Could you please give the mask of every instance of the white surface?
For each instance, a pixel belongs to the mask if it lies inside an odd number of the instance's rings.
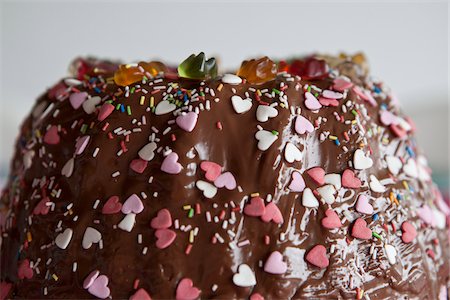
[[[222,68],[237,68],[243,59],[264,54],[275,58],[318,51],[335,54],[342,50],[350,53],[362,50],[367,54],[374,73],[393,88],[406,110],[415,113],[417,107],[430,109],[430,116],[421,122],[430,126],[419,131],[424,134],[419,137],[426,151],[433,155],[431,161],[441,166],[448,162],[448,3],[371,3],[367,4],[347,3],[244,3],[186,3],[162,2],[158,3],[104,2],[33,2],[3,1],[1,7],[1,65],[0,132],[1,136],[0,161],[8,160],[20,121],[29,111],[36,97],[65,74],[69,63],[74,57],[88,54],[106,58],[118,58],[128,62],[153,58],[162,58],[166,61],[176,63],[181,61],[193,52],[205,51],[208,55],[218,55]],[[444,128],[439,131],[431,125],[441,123]],[[432,113],[436,106],[440,114]]]

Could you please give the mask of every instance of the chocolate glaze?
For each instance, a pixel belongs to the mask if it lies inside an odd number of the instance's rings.
[[[182,278],[190,278],[195,286],[201,290],[200,298],[230,299],[246,298],[257,292],[266,299],[312,298],[317,299],[356,298],[359,290],[364,290],[365,299],[437,299],[450,285],[449,218],[443,227],[429,225],[417,216],[417,210],[425,204],[440,212],[443,204],[422,165],[420,178],[412,178],[401,171],[396,177],[389,173],[385,159],[388,154],[407,160],[412,155],[420,165],[419,151],[411,132],[401,139],[379,121],[382,107],[401,116],[387,89],[380,83],[372,81],[357,65],[348,61],[329,60],[332,71],[326,80],[309,81],[284,73],[261,85],[253,85],[246,82],[236,85],[222,83],[221,78],[205,81],[163,77],[131,85],[135,90],[127,96],[125,89],[114,84],[111,73],[98,74],[71,87],[62,81],[41,97],[22,126],[11,168],[9,182],[1,197],[2,227],[1,254],[1,288],[13,284],[6,298],[96,298],[83,288],[83,280],[95,269],[109,278],[110,297],[117,299],[129,298],[135,291],[134,280],[154,298],[175,298],[177,285]],[[319,187],[304,171],[319,165],[328,173],[342,174],[352,160],[355,150],[361,147],[366,152],[371,151],[372,168],[354,172],[364,182],[360,189],[341,188],[337,193],[339,197],[331,206],[321,201],[318,208],[307,208],[302,205],[302,193],[289,191],[292,170],[301,171],[307,186],[314,190]],[[377,106],[372,106],[349,88],[337,107],[323,107],[315,113],[304,105],[304,88],[309,84],[321,89],[331,89],[334,77],[346,74],[358,88],[371,90]],[[174,83],[186,90],[195,90],[193,99],[182,110],[199,109],[198,122],[192,132],[186,132],[173,122],[180,110],[157,116],[148,109],[151,95],[156,105],[176,89]],[[128,166],[155,132],[158,147],[167,147],[179,155],[182,172],[174,176],[160,170],[164,151],[157,152],[141,175]],[[206,199],[194,183],[199,180],[207,181],[199,165],[203,161],[214,161],[233,174],[239,187],[232,190],[220,187],[214,199]],[[130,106],[131,114],[116,109],[103,122],[97,121],[97,112],[88,115],[82,108],[74,110],[67,97],[78,91],[86,91],[89,95]],[[121,212],[109,215],[102,214],[101,208],[110,196],[117,195],[122,203],[134,193],[142,199],[144,210],[136,216],[136,223],[130,233],[120,229],[116,225],[126,216]],[[253,192],[277,204],[284,218],[283,224],[267,223],[241,213]],[[175,241],[166,249],[158,249],[150,222],[163,207],[169,210],[173,220],[178,220]],[[276,105],[278,116],[259,123],[255,116],[258,105],[255,93],[267,89],[269,96],[263,92],[260,98],[267,103],[287,101],[293,110]],[[360,217],[366,220],[370,229],[379,233],[384,239],[361,240],[352,237],[350,231],[354,220]],[[288,267],[286,274],[276,275],[265,272],[262,266],[272,251],[280,251]],[[306,253],[317,244],[326,246],[330,266],[319,269],[305,260]],[[254,272],[257,283],[254,287],[237,287],[232,279],[240,264],[247,264]],[[256,137],[257,125],[278,132],[278,139],[265,151],[258,150]],[[344,223],[340,229],[328,230],[321,225],[325,210],[331,207]],[[315,124],[315,132],[299,135],[293,128],[298,107],[300,114]],[[102,247],[94,243],[88,250],[82,247],[83,234],[88,226],[96,229],[102,234]],[[362,193],[369,196],[377,216],[360,214],[355,209],[356,197]],[[234,94],[252,99],[252,108],[246,113],[236,114],[230,100]],[[370,174],[380,179],[393,178],[385,193],[374,192],[367,186]],[[402,242],[400,226],[406,220],[417,228],[418,235],[411,244]],[[290,164],[284,158],[284,147],[289,140],[301,150],[302,159]],[[66,228],[73,229],[73,236],[65,251],[56,246],[53,240]],[[34,263],[33,278],[18,279],[18,266],[25,258]],[[60,143],[56,145],[47,145],[42,138],[51,125],[59,126]],[[46,194],[54,205],[46,215],[34,215],[33,210]],[[87,134],[91,138],[83,154],[74,155],[76,139]],[[393,245],[398,253],[395,264],[388,263],[383,243]],[[73,156],[75,161],[71,177],[61,175],[62,168]],[[199,206],[201,212],[190,218],[184,205]],[[335,112],[345,120],[355,120],[352,110],[357,111],[358,118],[354,125],[336,120]],[[190,231],[184,232],[180,227],[199,228],[193,242],[189,241]],[[328,132],[339,137],[340,145],[328,138],[320,137]],[[29,151],[34,151],[32,162],[27,168],[24,158]],[[389,200],[390,192],[400,195],[399,206]],[[224,241],[211,242],[217,233]],[[118,156],[123,141],[127,151]],[[118,128],[130,131],[127,138],[122,134]],[[246,240],[251,243],[240,247],[236,244]],[[213,220],[208,223],[206,211],[211,213]],[[167,88],[157,93],[150,93],[162,86]],[[189,244],[193,244],[189,254],[184,254]],[[343,132],[349,133],[349,141],[344,140]],[[144,106],[140,104],[141,96],[145,96]],[[213,217],[224,216],[216,223]],[[205,96],[196,96],[202,90]],[[271,241],[265,244],[266,235]],[[341,108],[349,101],[347,109]]]

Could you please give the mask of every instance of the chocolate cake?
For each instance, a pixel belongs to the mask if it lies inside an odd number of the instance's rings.
[[[188,57],[175,69],[156,61],[125,65],[91,58],[74,60],[70,77],[62,79],[41,96],[23,124],[16,144],[7,185],[2,193],[0,207],[1,247],[1,273],[0,298],[122,299],[447,299],[450,286],[450,210],[431,179],[431,171],[414,138],[415,124],[400,111],[396,99],[383,82],[371,78],[363,55],[311,56],[275,62],[266,57],[245,61],[235,74],[219,74],[215,59],[201,54]]]

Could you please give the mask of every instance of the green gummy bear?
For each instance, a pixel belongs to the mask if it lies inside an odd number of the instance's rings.
[[[204,52],[201,52],[197,55],[193,54],[183,61],[178,67],[178,73],[180,77],[203,80],[204,79],[213,78],[217,76],[218,70],[215,58],[210,58],[206,61]]]

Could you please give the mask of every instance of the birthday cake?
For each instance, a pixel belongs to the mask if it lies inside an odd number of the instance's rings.
[[[383,83],[370,77],[366,60],[362,54],[333,56],[315,55],[276,62],[266,57],[244,61],[236,73],[220,74],[215,59],[201,54],[188,57],[176,69],[155,61],[123,65],[91,58],[75,60],[70,67],[71,75],[58,82],[40,97],[21,127],[10,169],[10,174],[0,202],[1,251],[0,298],[119,299],[383,299],[447,299],[450,286],[450,210],[431,179],[431,171],[414,138],[415,124],[400,111],[396,98]]]

